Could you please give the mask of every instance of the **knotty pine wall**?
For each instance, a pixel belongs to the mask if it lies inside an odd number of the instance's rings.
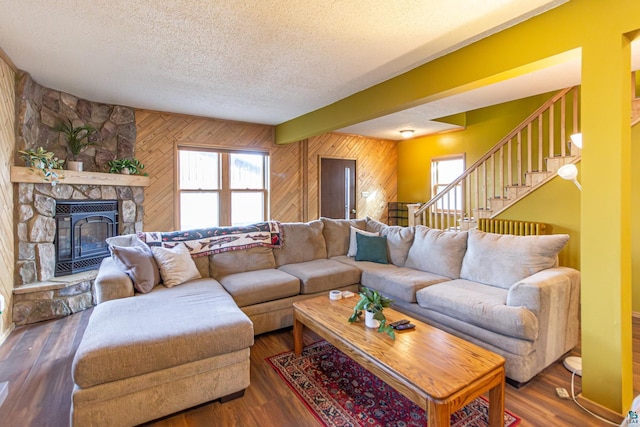
[[[6,306],[0,318],[0,344],[12,329],[12,294],[14,286],[14,238],[13,185],[10,180],[10,168],[14,160],[15,134],[15,72],[9,64],[3,59],[3,55],[0,55],[0,219],[0,294],[4,297]]]
[[[368,216],[386,222],[387,215],[386,206],[387,201],[396,201],[397,189],[396,169],[397,153],[395,142],[363,138],[338,134],[327,134],[297,143],[285,145],[274,145],[273,126],[228,121],[144,110],[136,110],[137,137],[135,155],[145,166],[145,171],[149,173],[151,184],[145,189],[144,216],[144,229],[148,231],[168,231],[178,229],[175,220],[175,200],[177,196],[175,185],[175,152],[177,144],[188,144],[235,149],[249,148],[270,151],[270,190],[271,218],[283,222],[305,221],[318,218],[318,156],[351,158],[357,160],[358,185],[357,190],[359,194],[357,203],[358,217]],[[363,190],[376,195],[365,200],[359,196]]]

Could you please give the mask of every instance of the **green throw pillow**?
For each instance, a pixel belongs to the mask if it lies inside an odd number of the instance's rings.
[[[356,261],[369,261],[384,264],[388,264],[387,251],[387,236],[368,236],[361,233],[356,233],[357,245],[357,252],[355,258]]]

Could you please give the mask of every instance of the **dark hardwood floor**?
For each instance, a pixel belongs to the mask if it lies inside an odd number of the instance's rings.
[[[17,328],[0,348],[0,382],[9,381],[9,395],[0,409],[0,426],[68,426],[72,385],[70,373],[72,359],[92,311],[88,310],[62,319]],[[258,336],[251,350],[251,385],[243,397],[223,404],[216,402],[203,405],[148,424],[158,427],[181,426],[315,426],[319,423],[266,362],[265,358],[291,349],[293,344],[291,328]],[[519,390],[508,385],[506,389],[506,408],[522,418],[521,426],[593,426],[606,425],[585,413],[570,400],[561,400],[555,396],[555,387],[570,388],[571,374],[557,361]],[[637,390],[640,383],[640,320],[634,319],[633,327],[634,345],[634,383]],[[305,344],[316,341],[319,337],[306,331]],[[576,393],[580,393],[580,377],[576,377]]]

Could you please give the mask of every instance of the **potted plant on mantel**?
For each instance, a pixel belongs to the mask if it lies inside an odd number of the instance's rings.
[[[73,122],[69,119],[58,121],[55,129],[63,133],[67,142],[67,150],[72,160],[67,160],[67,168],[70,170],[83,171],[83,164],[81,161],[77,161],[77,156],[87,147],[91,145],[97,145],[93,142],[89,141],[89,137],[97,130],[90,125],[86,124],[81,126],[74,127]]]
[[[125,158],[119,159],[112,160],[108,162],[109,170],[110,173],[115,173],[137,175],[147,176],[149,174],[141,172],[145,166],[138,159],[134,158]]]
[[[38,170],[43,174],[45,182],[50,182],[52,186],[56,186],[59,182],[59,179],[63,179],[64,177],[61,172],[57,172],[61,170],[65,160],[58,159],[53,152],[46,151],[43,147],[39,147],[33,151],[33,149],[19,150],[22,155],[21,157],[29,168],[33,171]]]
[[[347,320],[352,323],[357,321],[364,310],[365,316],[365,325],[370,328],[378,328],[378,332],[385,332],[393,339],[395,339],[394,329],[386,324],[386,318],[383,313],[383,309],[390,306],[393,301],[385,296],[381,295],[378,291],[363,287],[361,292],[359,293],[360,299],[354,307],[353,315]]]

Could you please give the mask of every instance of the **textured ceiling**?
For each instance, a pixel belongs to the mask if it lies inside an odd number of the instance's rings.
[[[0,47],[18,68],[28,72],[42,85],[95,101],[194,115],[269,124],[278,124],[329,104],[562,3],[567,0],[345,0],[341,1],[265,0],[246,1],[228,0],[155,0],[135,2],[122,0],[89,1],[67,0],[0,0]]]

